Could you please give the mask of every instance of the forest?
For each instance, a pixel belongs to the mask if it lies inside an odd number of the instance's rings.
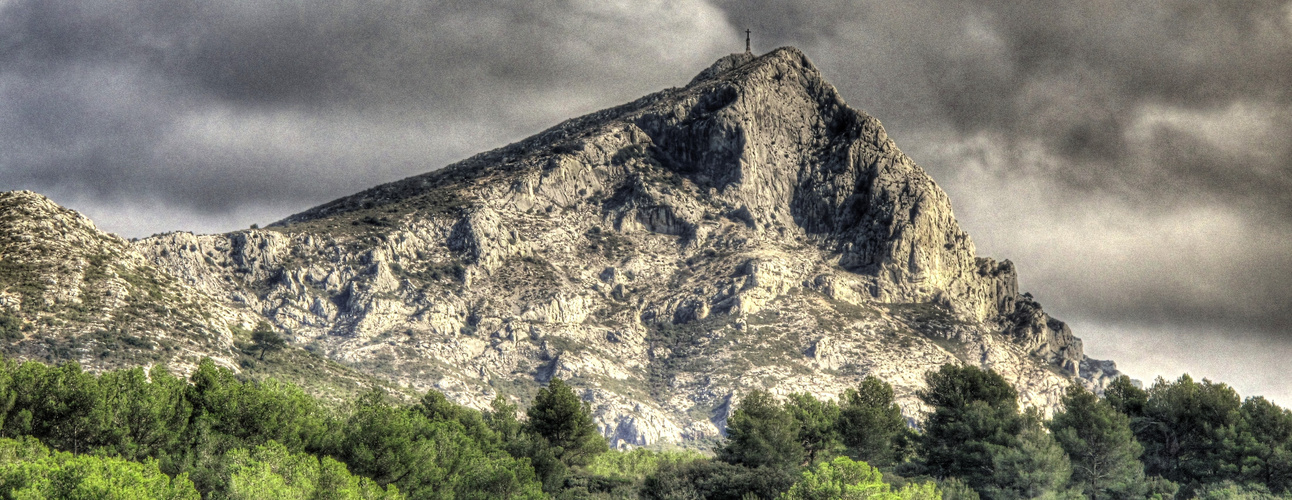
[[[1229,385],[1182,376],[1174,381],[1159,379],[1145,390],[1123,376],[1099,396],[1075,384],[1066,391],[1060,410],[1048,419],[1035,409],[1020,408],[1015,390],[997,373],[968,366],[947,365],[925,375],[929,386],[918,396],[933,410],[915,427],[900,412],[889,384],[871,376],[832,400],[797,393],[781,399],[761,390],[744,395],[727,421],[727,438],[710,450],[610,450],[593,421],[589,405],[565,382],[553,378],[523,411],[499,396],[483,413],[455,404],[433,390],[413,404],[401,403],[376,389],[342,404],[316,399],[290,383],[248,380],[205,359],[185,380],[158,366],[91,374],[76,364],[0,363],[0,493],[4,498],[143,499],[630,499],[1047,499],[1292,498],[1292,413],[1260,397],[1241,398]]]

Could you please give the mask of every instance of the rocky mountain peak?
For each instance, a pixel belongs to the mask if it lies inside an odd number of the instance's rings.
[[[948,362],[995,368],[1019,388],[1024,403],[1050,409],[1073,378],[1096,388],[1117,373],[1112,364],[1087,359],[1071,330],[1018,290],[1014,264],[977,256],[972,240],[957,224],[946,193],[890,139],[879,120],[848,106],[801,51],[784,47],[758,57],[738,53],[722,58],[686,85],[570,120],[528,138],[435,171],[383,185],[295,214],[265,229],[219,235],[167,234],[130,244],[130,255],[181,284],[190,302],[203,302],[269,321],[295,343],[363,372],[418,391],[435,389],[464,404],[483,408],[497,394],[524,401],[552,376],[570,380],[594,406],[603,431],[618,445],[702,442],[720,435],[734,400],[752,387],[833,397],[869,374],[891,381],[908,416],[920,418],[923,372]],[[225,325],[210,325],[210,331],[233,332]]]

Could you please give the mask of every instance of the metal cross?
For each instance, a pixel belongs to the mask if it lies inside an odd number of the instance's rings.
[[[751,32],[748,28],[746,31],[746,52],[749,53],[751,52],[750,45],[750,40],[749,36]]]

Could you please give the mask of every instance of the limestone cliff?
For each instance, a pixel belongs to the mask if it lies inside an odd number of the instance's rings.
[[[753,387],[833,397],[870,373],[891,381],[907,414],[916,419],[923,410],[914,396],[925,372],[949,361],[992,367],[1020,388],[1024,403],[1049,409],[1073,378],[1096,388],[1117,372],[1112,363],[1087,359],[1072,331],[1019,289],[1013,264],[977,256],[971,239],[957,224],[947,196],[887,135],[879,120],[849,106],[800,51],[785,47],[760,57],[738,54],[721,59],[684,87],[669,89],[618,107],[576,118],[527,139],[427,174],[373,188],[287,218],[268,228],[218,235],[166,234],[131,243],[109,238],[122,258],[152,271],[203,308],[267,318],[300,346],[367,374],[421,391],[434,388],[465,404],[481,408],[498,393],[527,402],[539,385],[554,376],[569,380],[593,403],[601,427],[617,446],[704,442],[719,437],[734,400]],[[26,219],[19,207],[48,202],[34,195],[9,193],[3,220]],[[11,300],[3,304],[43,333],[58,329],[40,325],[45,312]],[[220,323],[248,321],[213,312],[191,321],[215,333],[229,330]],[[56,301],[62,286],[51,286],[22,299]],[[0,278],[0,298],[11,297],[21,280]],[[17,244],[5,242],[5,261],[20,261]]]

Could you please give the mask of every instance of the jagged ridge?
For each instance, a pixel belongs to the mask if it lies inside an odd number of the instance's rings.
[[[1018,386],[1027,404],[1050,407],[1073,374],[1095,387],[1117,372],[1111,364],[1086,360],[1079,340],[1018,289],[1013,264],[977,257],[971,239],[958,226],[945,193],[890,140],[878,120],[849,107],[801,51],[786,47],[756,58],[740,54],[724,58],[688,84],[560,124],[524,141],[468,159],[440,171],[386,184],[287,218],[268,229],[207,236],[175,233],[139,241],[131,249],[201,295],[263,315],[305,347],[418,390],[439,389],[458,401],[481,408],[498,392],[525,401],[550,376],[571,379],[594,404],[602,428],[617,444],[698,443],[719,436],[734,397],[755,386],[831,397],[871,373],[893,382],[906,412],[916,418],[923,371],[951,361],[994,367]]]

